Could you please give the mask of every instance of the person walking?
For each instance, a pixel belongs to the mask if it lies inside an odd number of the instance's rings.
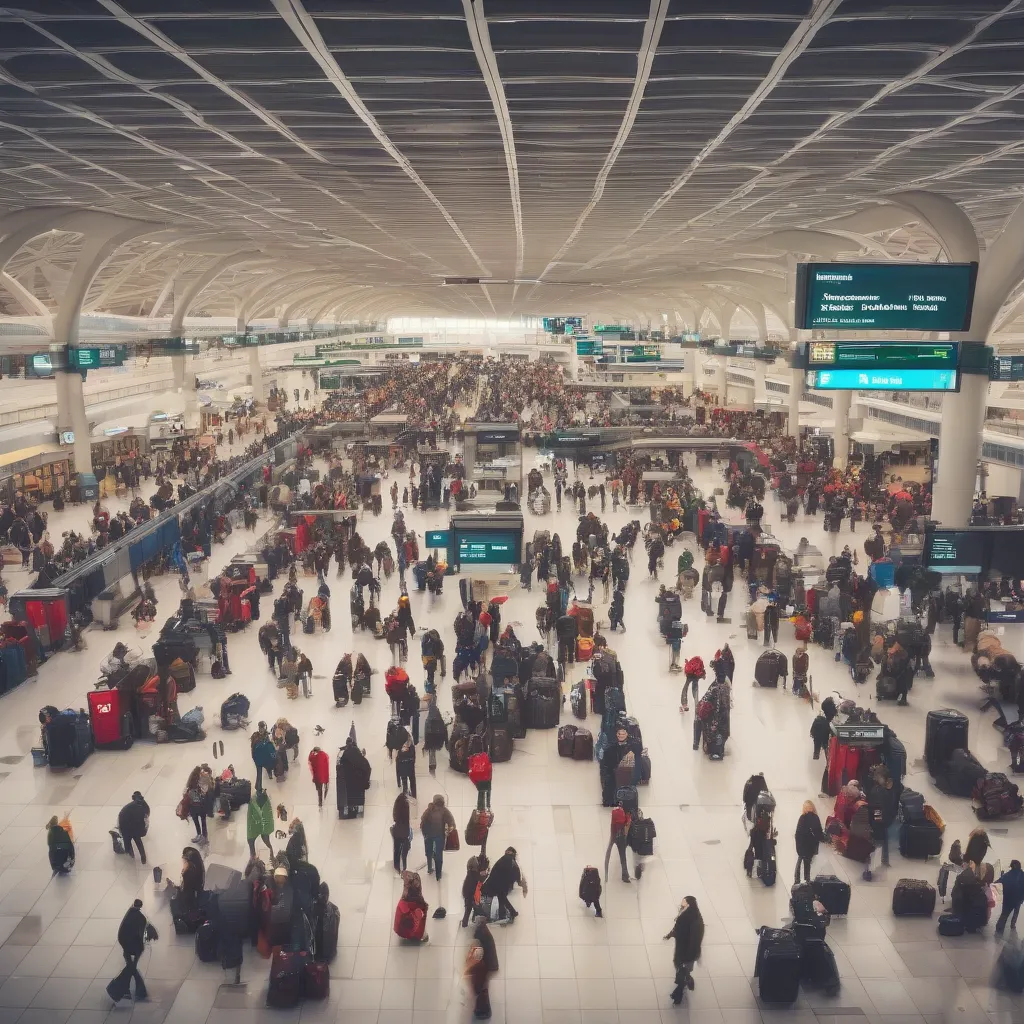
[[[443,853],[448,832],[457,827],[450,811],[446,806],[444,796],[436,793],[430,804],[422,814],[420,824],[424,842],[428,874],[433,871],[437,880],[441,881],[443,864]]]
[[[323,809],[323,800],[329,789],[330,775],[330,760],[326,752],[318,746],[314,746],[307,758],[318,799],[318,808]]]
[[[514,922],[519,912],[514,909],[510,903],[508,897],[515,885],[519,884],[525,897],[528,892],[527,883],[517,862],[517,853],[514,847],[509,847],[503,856],[496,861],[482,885],[482,895],[490,899],[497,898],[499,906],[498,917],[507,919],[510,924]]]
[[[190,816],[197,832],[192,840],[193,844],[208,842],[206,815],[207,796],[213,788],[212,772],[206,764],[194,768],[187,781],[181,804],[184,813],[181,817]]]
[[[693,990],[695,986],[692,974],[695,963],[700,959],[702,943],[704,935],[704,923],[695,898],[687,895],[682,901],[672,930],[665,936],[665,940],[674,939],[673,963],[675,970],[675,987],[670,997],[674,1005],[680,1005],[684,990]]]
[[[122,951],[126,967],[107,987],[107,993],[115,1004],[130,997],[130,986],[133,979],[135,983],[135,1002],[144,1001],[148,999],[145,983],[138,969],[138,962],[145,949],[145,942],[158,937],[156,930],[147,920],[142,911],[143,901],[136,899],[123,918],[118,930],[117,939]]]
[[[265,721],[259,721],[257,730],[251,737],[251,747],[252,757],[256,770],[256,790],[263,789],[263,772],[272,773],[277,761],[277,750],[271,738]]]
[[[393,841],[393,863],[396,874],[401,874],[407,870],[407,860],[411,845],[412,829],[410,819],[410,809],[408,797],[404,791],[397,795],[393,805],[393,823],[391,827],[391,833]]]
[[[1000,937],[1003,933],[1008,919],[1012,930],[1016,930],[1017,919],[1021,906],[1024,902],[1024,874],[1019,860],[1013,859],[1010,863],[1010,870],[1001,874],[996,883],[1002,885],[1002,907],[1000,916],[995,927],[995,934]]]
[[[605,861],[604,879],[607,883],[611,852],[613,847],[617,848],[620,860],[622,881],[629,884],[631,880],[627,864],[626,851],[628,843],[629,828],[632,822],[632,817],[624,808],[620,802],[611,812],[609,844],[606,850]]]
[[[491,805],[492,763],[486,751],[481,751],[469,757],[468,766],[468,775],[471,782],[475,785],[477,792],[477,810],[489,809]]]
[[[255,843],[257,839],[261,839],[268,849],[270,857],[274,856],[270,839],[275,827],[274,811],[268,793],[263,789],[257,788],[248,806],[247,815],[247,840],[251,858],[256,858]]]
[[[698,704],[699,694],[699,681],[706,678],[706,671],[702,658],[695,656],[686,661],[684,665],[684,684],[681,696],[680,711],[689,712],[688,693],[692,686],[694,704]]]
[[[482,881],[486,876],[486,868],[481,867],[480,858],[475,855],[467,859],[466,874],[461,890],[464,904],[464,913],[461,924],[463,928],[467,927],[471,916],[480,902]]]
[[[397,784],[405,794],[406,790],[414,801],[416,797],[416,776],[415,771],[416,751],[414,740],[406,735],[405,741],[398,751],[395,760]]]
[[[146,855],[142,840],[148,831],[150,809],[140,791],[134,791],[131,801],[122,808],[118,816],[118,827],[125,847],[125,851],[130,857],[134,858],[132,843],[137,847],[141,864],[146,865]]]
[[[498,970],[496,946],[485,921],[479,921],[467,954],[465,973],[475,996],[475,1003],[473,1016],[474,1020],[489,1020],[492,1015],[489,993],[489,976]]]
[[[819,844],[827,841],[813,801],[808,800],[803,803],[801,815],[796,826],[795,841],[797,860],[794,878],[794,885],[799,883],[801,863],[803,865],[804,881],[810,882],[811,862],[818,852]]]

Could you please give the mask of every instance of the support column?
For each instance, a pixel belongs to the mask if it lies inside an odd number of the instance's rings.
[[[943,395],[936,480],[933,486],[933,517],[945,528],[956,528],[968,525],[973,503],[982,431],[988,396],[988,378],[982,375],[964,373],[962,377],[960,392]]]
[[[172,387],[175,392],[183,391],[186,387],[185,364],[185,354],[171,354],[172,380]]]
[[[718,405],[723,408],[727,408],[728,404],[726,367],[726,360],[724,356],[715,356],[716,366],[714,379],[714,383],[717,394]]]
[[[754,365],[754,387],[753,398],[754,408],[759,403],[765,403],[767,399],[766,377],[767,369],[767,364],[761,360],[755,360]]]
[[[791,368],[790,373],[788,405],[788,428],[789,435],[795,438],[799,438],[800,410],[800,402],[805,390],[805,371],[799,369]]]
[[[843,471],[848,463],[850,442],[849,431],[849,415],[851,403],[852,391],[836,391],[832,393],[834,421],[834,429],[833,433],[835,453],[834,458],[834,467]]]
[[[265,402],[265,393],[258,345],[249,347],[249,370],[251,378],[252,393],[254,401],[260,403]]]
[[[92,470],[90,428],[86,413],[84,394],[84,384],[81,374],[75,371],[58,371],[56,375],[58,406],[58,429],[74,431],[75,439],[73,449],[75,469],[82,483],[82,476],[92,477]]]

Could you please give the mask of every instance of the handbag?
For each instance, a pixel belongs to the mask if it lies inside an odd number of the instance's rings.
[[[186,792],[177,805],[175,812],[178,817],[183,820],[187,820],[189,816],[190,800]]]
[[[460,850],[460,840],[457,828],[447,828],[446,832],[444,850],[447,852],[456,852]]]

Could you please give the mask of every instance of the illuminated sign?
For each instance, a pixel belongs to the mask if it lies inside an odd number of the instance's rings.
[[[519,544],[516,534],[511,531],[476,531],[458,535],[458,563],[463,564],[469,563],[482,564],[498,564],[509,565],[518,563],[520,559]]]
[[[865,330],[965,331],[969,329],[978,267],[977,263],[812,263],[798,265],[796,301],[796,328],[801,329]]]
[[[877,390],[954,392],[959,390],[959,374],[957,370],[910,369],[900,370],[843,369],[823,370],[810,370],[808,377],[809,387],[820,390]]]
[[[446,530],[428,530],[425,534],[425,544],[427,548],[447,548],[450,541],[450,532]]]
[[[583,324],[583,318],[579,316],[572,317],[547,317],[543,318],[543,328],[545,332],[560,335],[571,334],[577,329],[582,330]]]

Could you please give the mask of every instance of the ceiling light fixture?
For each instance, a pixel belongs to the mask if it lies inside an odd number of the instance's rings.
[[[175,165],[180,169],[186,171],[194,171],[195,167],[189,164],[181,163]]]

